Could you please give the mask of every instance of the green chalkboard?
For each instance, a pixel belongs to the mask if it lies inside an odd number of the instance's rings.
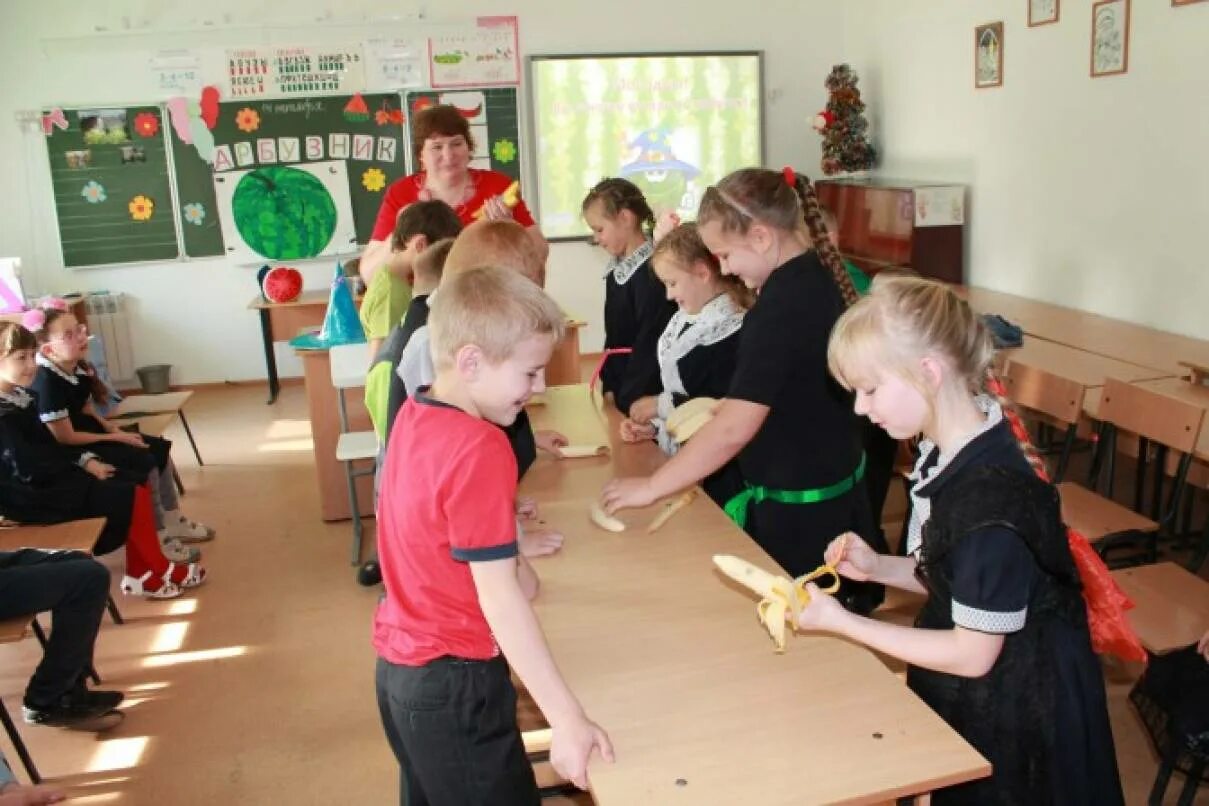
[[[79,267],[118,263],[177,259],[179,254],[161,108],[155,106],[54,110],[44,113],[57,123],[48,124],[47,146],[64,266]]]
[[[428,90],[407,93],[407,108],[412,116],[429,104],[452,104],[462,112],[470,125],[472,136],[476,139],[475,167],[489,168],[519,180],[521,176],[520,156],[521,152],[519,117],[516,87],[501,87],[450,91]],[[414,154],[414,142],[409,129],[407,148],[409,157]],[[414,165],[413,170],[420,170],[420,165]]]
[[[254,254],[275,259],[271,252],[308,258],[315,242],[315,223],[316,206],[327,206],[322,191],[299,175],[309,163],[343,161],[347,177],[348,206],[335,199],[335,209],[350,209],[358,244],[368,242],[385,188],[407,173],[402,102],[398,93],[361,94],[220,102],[214,124],[204,132],[193,131],[192,144],[183,143],[174,131],[171,136],[177,189],[183,212],[189,203],[200,204],[207,212],[203,225],[183,226],[186,255],[228,254],[235,256]],[[227,195],[215,191],[215,175],[245,175]]]
[[[195,144],[195,137],[201,137],[201,130],[204,126],[199,117],[182,114],[179,120],[174,120],[170,109],[165,117],[172,160],[172,169],[175,179],[178,205],[175,213],[180,219],[183,254],[189,257],[212,257],[226,254],[210,166]]]

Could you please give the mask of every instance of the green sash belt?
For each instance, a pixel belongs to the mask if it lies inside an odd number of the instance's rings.
[[[866,457],[863,451],[858,466],[854,472],[837,483],[825,487],[798,491],[772,489],[745,483],[745,489],[728,500],[724,507],[725,513],[741,528],[745,527],[749,504],[770,500],[785,504],[807,504],[823,502],[836,498],[848,492],[863,478],[866,464]]]

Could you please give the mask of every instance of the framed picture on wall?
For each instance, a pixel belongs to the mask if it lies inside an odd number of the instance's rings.
[[[1060,0],[1028,0],[1028,27],[1034,27],[1058,22],[1060,14]]]
[[[1091,40],[1091,62],[1090,73],[1092,77],[1127,73],[1130,24],[1130,0],[1101,0],[1093,4]]]
[[[1003,36],[1004,28],[1002,20],[975,27],[975,88],[1001,87],[1003,81]]]

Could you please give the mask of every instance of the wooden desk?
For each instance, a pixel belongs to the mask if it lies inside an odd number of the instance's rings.
[[[204,465],[199,449],[184,412],[184,407],[193,395],[193,391],[185,391],[140,395],[130,395],[124,398],[110,414],[108,418],[122,421],[148,419],[147,415],[166,415],[170,417],[179,417],[199,466]]]
[[[830,637],[795,636],[780,656],[756,619],[754,598],[712,570],[713,553],[734,553],[771,570],[777,566],[704,495],[651,536],[644,529],[660,507],[621,513],[630,528],[621,534],[607,533],[588,524],[587,506],[611,475],[649,472],[664,460],[653,444],[625,445],[616,436],[619,417],[612,411],[608,416],[611,456],[559,461],[542,456],[525,477],[521,491],[539,500],[541,517],[567,536],[561,553],[534,563],[543,583],[536,607],[559,666],[589,714],[608,730],[618,755],[616,764],[592,763],[592,794],[597,804],[770,804],[883,802],[988,775],[989,765],[864,648]],[[548,404],[529,411],[535,427],[573,431],[578,418],[598,416],[590,411],[569,412],[558,405],[568,397],[548,396]]]
[[[1209,386],[1195,385],[1181,378],[1166,378],[1139,382],[1137,385],[1192,404],[1197,405],[1209,411]],[[1209,463],[1209,427],[1203,427],[1194,452],[1196,458]]]
[[[955,287],[958,293],[969,301],[972,308],[981,313],[998,314],[1021,327],[1026,333],[1083,350],[1138,365],[1160,369],[1172,375],[1186,374],[1187,368],[1180,365],[1180,360],[1209,365],[1209,342],[1195,339],[1071,308],[1064,307],[1005,293],[970,287]]]
[[[322,325],[330,295],[330,289],[303,291],[296,300],[286,303],[270,303],[258,294],[248,303],[247,308],[258,312],[260,322],[269,390],[268,404],[275,403],[280,387],[274,350],[274,342],[291,340],[305,328]]]
[[[1152,652],[1161,654],[1197,642],[1209,628],[1209,583],[1175,563],[1164,562],[1112,571],[1113,576],[1125,593],[1135,600],[1136,607],[1126,613],[1144,646]]]
[[[105,518],[91,518],[50,525],[24,525],[4,528],[0,528],[0,551],[12,552],[24,548],[35,548],[51,550],[72,550],[90,552],[105,524]]]

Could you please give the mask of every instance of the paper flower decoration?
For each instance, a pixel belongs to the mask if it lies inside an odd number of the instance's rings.
[[[362,174],[362,184],[369,192],[376,192],[380,191],[385,187],[386,181],[386,177],[383,171],[377,168],[369,168]]]
[[[495,160],[501,163],[510,163],[516,158],[517,152],[515,144],[511,141],[507,139],[502,139],[495,142],[492,152]]]
[[[147,221],[152,217],[154,208],[154,203],[151,199],[144,195],[137,195],[128,203],[128,208],[132,218],[136,221]]]
[[[184,206],[183,211],[184,218],[186,222],[194,225],[201,226],[205,220],[206,212],[204,206],[200,203],[189,203]]]
[[[81,192],[82,197],[88,202],[94,204],[103,202],[107,199],[107,195],[103,186],[93,179],[85,184]]]
[[[236,126],[242,131],[249,133],[258,130],[260,123],[260,114],[255,110],[246,106],[236,113]]]
[[[134,122],[134,129],[137,134],[143,137],[148,138],[155,136],[159,130],[159,119],[155,114],[148,112],[143,112],[136,115]]]

